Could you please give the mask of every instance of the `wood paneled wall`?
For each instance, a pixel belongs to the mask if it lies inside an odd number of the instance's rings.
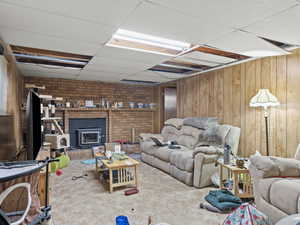
[[[17,150],[19,150],[20,146],[23,145],[23,139],[21,122],[22,120],[21,106],[23,97],[23,77],[20,73],[17,68],[15,59],[12,55],[12,52],[9,46],[1,40],[0,39],[0,44],[4,46],[5,50],[5,51],[4,55],[7,61],[7,75],[8,79],[7,94],[7,114],[12,115],[13,115],[14,119],[14,130]]]
[[[205,116],[211,116],[219,118],[220,123],[241,127],[241,136],[239,148],[239,155],[246,156],[253,154],[257,150],[264,154],[266,152],[264,116],[262,108],[253,108],[249,107],[249,101],[257,92],[261,88],[267,88],[280,100],[281,106],[270,108],[269,129],[270,155],[288,157],[293,157],[300,139],[300,50],[296,50],[291,54],[286,56],[268,57],[213,71],[198,75],[190,78],[182,79],[177,82],[177,99],[178,103],[177,107],[178,117]]]

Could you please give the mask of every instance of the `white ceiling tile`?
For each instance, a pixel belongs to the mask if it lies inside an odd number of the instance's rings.
[[[45,65],[33,64],[17,63],[17,66],[21,72],[31,70],[29,71],[34,71],[42,73],[50,73],[63,74],[78,75],[80,71],[80,69],[76,69],[60,67],[58,68]]]
[[[41,77],[56,78],[72,79],[76,79],[78,76],[79,75],[70,74],[54,73],[50,71],[46,72],[44,70],[44,72],[33,70],[23,70],[22,73],[25,76]]]
[[[154,63],[158,64],[164,61],[168,60],[173,57],[169,56],[161,55],[157,54],[149,53],[138,51],[121,48],[115,47],[104,46],[99,49],[99,50],[96,55],[98,57],[116,58],[134,61],[150,63]]]
[[[123,80],[124,75],[116,73],[112,73],[101,71],[102,72],[90,71],[85,70],[81,71],[78,77],[79,80],[93,80],[97,81],[112,82],[119,82],[122,78]]]
[[[243,29],[245,30],[267,38],[275,40],[292,44],[296,44],[300,45],[300,30],[298,29],[299,25],[300,17],[300,5],[291,9],[271,17],[264,21],[263,22],[254,24]]]
[[[82,20],[66,17],[61,15],[57,15],[51,14],[28,8],[24,8],[0,2],[0,26],[24,30],[30,32],[48,35],[48,36],[65,38],[67,40],[76,40],[88,42],[93,43],[102,44],[109,40],[117,28],[103,24],[99,24],[88,22]]]
[[[193,52],[183,55],[183,57],[191,58],[194,59],[199,60],[206,61],[214,63],[221,64],[230,63],[236,61],[236,59],[234,59],[226,57],[216,55],[212,54],[209,54],[197,51],[193,51]]]
[[[141,0],[100,0],[91,0],[87,1],[77,0],[70,1],[66,0],[37,1],[37,0],[1,0],[4,2],[21,6],[29,7],[35,9],[42,10],[46,12],[58,14],[67,16],[75,18],[78,18],[99,23],[110,24],[116,26],[120,25],[129,14],[133,11],[140,1]]]
[[[56,51],[60,51],[65,52],[77,54],[90,55],[92,56],[95,55],[100,46],[99,44],[90,44],[83,41],[71,41],[67,39],[63,38],[59,38],[53,37],[47,35],[43,35],[36,33],[28,32],[21,30],[12,29],[5,27],[0,27],[0,35],[5,42],[9,44],[18,45],[27,47],[31,47]]]
[[[202,22],[210,24],[211,23],[216,23],[232,27],[239,28],[253,23],[261,20],[269,16],[289,8],[292,6],[297,4],[297,0],[253,0],[249,1],[233,0],[222,1],[218,0],[191,0],[187,1],[177,0],[151,0],[151,1],[169,8],[174,9],[178,11],[194,17],[201,18]]]
[[[143,62],[132,60],[128,60],[117,58],[115,58],[93,57],[91,61],[85,67],[86,70],[107,70],[115,68],[117,68],[117,70],[124,69],[124,71],[131,71],[131,70],[135,71],[139,71],[144,70],[150,68],[155,65],[156,65],[156,63],[148,62]]]
[[[231,34],[225,35],[218,39],[207,43],[209,45],[218,48],[222,50],[228,51],[244,55],[252,56],[253,52],[256,51],[264,51],[266,55],[269,51],[269,54],[274,54],[281,55],[289,53],[280,48],[260,38],[253,34],[240,31],[236,31],[232,33]]]
[[[128,17],[127,21],[123,24],[121,28],[133,31],[147,34],[175,40],[189,42],[195,44],[202,43],[216,38],[222,34],[227,33],[233,30],[223,25],[219,25],[213,21],[203,20],[189,16],[174,10],[164,7],[159,6],[148,2],[144,2]],[[173,4],[172,0],[170,4]]]
[[[180,57],[175,58],[177,59],[181,59],[179,60],[193,63],[201,65],[204,65],[212,67],[218,66],[221,64],[219,63],[204,60],[196,59],[197,58],[192,58],[184,56],[180,56]]]
[[[172,77],[167,76],[169,75],[164,75],[161,73],[159,73],[151,71],[142,71],[144,72],[137,73],[128,77],[127,78],[127,79],[134,80],[144,81],[161,82],[166,82],[171,81],[177,78]]]

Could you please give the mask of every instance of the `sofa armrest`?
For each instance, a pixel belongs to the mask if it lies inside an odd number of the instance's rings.
[[[295,159],[285,158],[276,157],[258,156],[253,156],[251,157],[250,158],[251,166],[250,168],[252,171],[253,176],[257,176],[262,178],[273,177],[300,177],[300,161]]]
[[[201,153],[205,155],[219,155],[219,156],[224,154],[224,149],[214,146],[199,146],[194,149],[194,156],[199,153]]]
[[[152,137],[157,138],[160,142],[164,143],[164,139],[162,135],[160,134],[145,133],[141,133],[139,136],[140,140],[143,141],[152,141],[151,138]]]
[[[194,172],[193,185],[196,187],[200,188],[208,186],[212,184],[211,177],[214,173],[218,171],[218,167],[216,165],[216,161],[218,160],[219,156],[218,154],[206,154],[199,152],[195,155],[194,160]]]

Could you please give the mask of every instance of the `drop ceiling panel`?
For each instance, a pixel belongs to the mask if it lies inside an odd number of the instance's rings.
[[[152,71],[142,71],[144,72],[137,73],[126,78],[127,79],[134,80],[145,81],[162,82],[166,82],[174,80],[175,79]]]
[[[208,67],[213,67],[221,65],[222,64],[218,63],[202,60],[194,58],[192,58],[184,56],[179,56],[181,57],[177,57],[176,59],[180,59],[181,61],[193,63],[201,65],[210,66]]]
[[[88,71],[84,70],[86,71],[81,71],[78,77],[79,80],[92,80],[96,81],[113,82],[119,82],[122,78],[123,80],[124,75],[123,75],[116,73],[102,72],[104,71],[98,72],[92,71]]]
[[[36,33],[28,32],[20,30],[10,29],[6,27],[0,27],[0,35],[5,42],[9,44],[19,45],[20,46],[31,47],[50,50],[59,51],[70,53],[80,54],[87,55],[91,55],[91,56],[95,55],[100,46],[99,44],[90,44],[83,41],[71,41],[67,39],[63,38],[59,38],[53,37],[47,35],[43,35]]]
[[[296,0],[253,0],[249,1],[233,0],[222,1],[218,0],[191,0],[187,1],[177,0],[150,0],[153,2],[189,15],[203,19],[202,21],[209,23],[213,22],[232,27],[239,28],[253,23],[261,20],[271,15],[275,14],[292,6],[298,3]]]
[[[269,18],[263,22],[251,25],[245,28],[245,30],[267,38],[275,40],[292,44],[296,44],[300,45],[300,30],[298,29],[299,25],[300,17],[300,5],[291,9]]]
[[[23,74],[23,71],[34,71],[42,73],[49,73],[53,74],[54,73],[59,74],[63,74],[78,75],[80,71],[79,69],[70,69],[61,67],[59,68],[49,66],[45,65],[32,64],[18,63],[17,62],[17,66]]]
[[[279,55],[285,54],[289,53],[282,49],[250,33],[243,32],[239,31],[236,31],[230,34],[226,35],[225,35],[218,39],[214,41],[208,42],[207,44],[213,47],[219,48],[219,49],[245,55],[251,56],[251,52],[256,51],[262,51],[276,53]]]
[[[106,42],[112,35],[115,32],[116,28],[107,25],[88,22],[81,20],[58,15],[51,14],[28,8],[23,8],[15,6],[0,2],[0,26],[18,29],[23,30],[30,32],[42,34],[47,35],[53,37],[59,37],[64,38],[68,40],[74,40],[100,44]]]
[[[122,26],[123,29],[127,29],[133,31],[152,35],[176,40],[188,42],[196,44],[205,42],[216,38],[222,34],[227,33],[233,30],[223,25],[219,25],[212,20],[208,22],[207,18],[204,20],[180,13],[178,11],[163,7],[147,2],[143,2],[128,18],[126,22]]]
[[[236,61],[236,59],[234,59],[226,57],[216,55],[212,54],[204,53],[197,51],[193,51],[193,52],[183,55],[185,57],[192,58],[197,60],[201,60],[208,61],[214,63],[222,64],[229,63]]]
[[[150,68],[155,65],[157,64],[155,63],[143,62],[132,60],[128,60],[116,58],[115,58],[114,58],[94,57],[85,67],[84,69],[87,70],[104,70],[116,68],[117,70],[124,69],[124,71],[139,71],[144,70]]]
[[[21,73],[25,76],[41,77],[54,78],[58,78],[71,79],[75,79],[79,76],[77,75],[69,74],[65,74],[49,72],[43,72],[34,70],[30,71],[32,70],[25,70]]]
[[[138,51],[121,48],[105,46],[101,47],[103,48],[100,48],[96,55],[96,56],[100,57],[115,58],[121,59],[130,60],[137,62],[144,62],[153,64],[156,63],[158,64],[171,58],[173,57],[169,56],[161,55],[157,54],[149,53]]]
[[[2,0],[8,3],[32,8],[52,13],[59,14],[71,17],[78,18],[95,22],[100,23],[110,24],[115,26],[120,25],[123,20],[133,11],[140,1],[138,0],[100,0],[91,0],[87,1],[77,0],[74,1],[60,0],[42,1],[30,0]]]

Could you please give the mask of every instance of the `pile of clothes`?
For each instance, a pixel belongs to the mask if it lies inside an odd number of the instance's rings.
[[[210,211],[215,212],[222,213],[226,213],[230,212],[239,207],[242,203],[241,199],[238,197],[233,195],[230,191],[226,190],[214,190],[209,192],[209,194],[205,197],[206,203],[202,203],[200,204],[200,208],[204,208]]]

